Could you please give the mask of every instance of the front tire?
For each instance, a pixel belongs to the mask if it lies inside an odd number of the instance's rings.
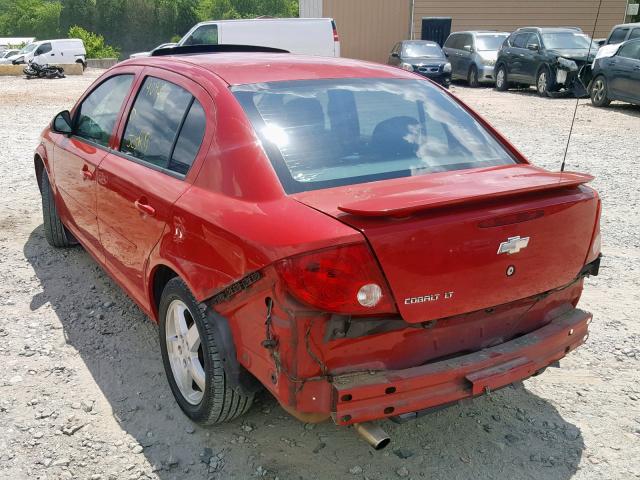
[[[245,413],[250,407],[253,401],[253,394],[248,394],[232,389],[228,383],[219,351],[215,332],[212,326],[208,324],[204,308],[195,299],[185,283],[177,277],[170,280],[165,287],[161,298],[159,312],[160,323],[159,328],[160,343],[163,362],[168,381],[173,394],[182,411],[194,422],[205,425],[215,424],[229,421]]]
[[[43,224],[45,237],[49,245],[58,248],[64,248],[72,246],[74,243],[73,238],[63,225],[58,214],[54,196],[46,170],[43,170],[41,178],[41,194],[42,202]]]
[[[505,91],[509,89],[507,74],[506,69],[504,65],[500,65],[497,70],[496,75],[496,79],[495,86],[496,90],[501,91]]]
[[[606,79],[604,76],[600,75],[593,82],[591,87],[590,96],[592,104],[596,107],[605,107],[609,105],[611,101],[608,97],[607,91],[608,87]]]
[[[539,96],[544,97],[548,97],[552,85],[551,81],[551,77],[549,71],[546,67],[541,68],[536,77],[536,89]]]
[[[478,70],[476,66],[472,65],[469,70],[467,80],[469,87],[473,88],[477,88],[479,85]]]

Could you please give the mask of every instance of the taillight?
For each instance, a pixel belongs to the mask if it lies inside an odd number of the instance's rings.
[[[315,308],[329,312],[351,314],[369,314],[396,313],[396,308],[384,278],[374,258],[365,244],[351,244],[291,257],[276,263],[276,268],[290,293],[299,300]]]
[[[339,37],[336,25],[334,20],[331,21],[333,33],[333,38],[334,42],[338,42],[339,41]]]
[[[585,265],[597,259],[601,252],[601,241],[600,224],[601,206],[601,202],[602,201],[598,200],[598,204],[596,220],[594,230],[592,237],[591,244],[586,258]]]

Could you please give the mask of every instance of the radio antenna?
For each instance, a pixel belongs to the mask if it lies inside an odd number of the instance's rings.
[[[573,115],[572,120],[568,137],[565,148],[563,159],[560,170],[561,173],[565,170],[566,159],[574,125],[578,107],[580,98],[577,96]],[[602,3],[602,0],[599,0],[598,8],[595,19],[592,33],[588,52],[587,55],[587,62],[588,62],[592,47],[594,42],[593,38],[595,35],[597,24]]]

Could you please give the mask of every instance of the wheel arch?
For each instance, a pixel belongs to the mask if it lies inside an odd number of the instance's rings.
[[[236,345],[228,319],[209,307],[203,308],[206,320],[215,332],[218,351],[222,361],[227,380],[233,389],[237,389],[245,394],[253,394],[263,387],[261,383],[245,368],[238,362]],[[164,263],[158,263],[151,270],[149,281],[152,319],[159,324],[159,309],[162,293],[167,283],[177,277],[186,284],[190,291],[194,292],[185,275],[181,275],[176,268]]]
[[[38,152],[34,156],[34,167],[38,188],[41,194],[42,192],[42,186],[41,184],[43,172],[45,171],[45,164],[42,158]]]
[[[167,283],[173,278],[178,277],[188,285],[188,283],[185,278],[178,273],[175,268],[173,268],[163,263],[157,263],[150,271],[148,283],[150,306],[150,310],[152,315],[152,319],[157,322],[159,321],[159,307],[162,293]]]

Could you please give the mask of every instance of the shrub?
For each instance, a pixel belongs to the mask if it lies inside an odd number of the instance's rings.
[[[114,47],[105,44],[103,36],[88,31],[83,28],[76,25],[70,28],[68,34],[68,38],[78,38],[83,41],[86,51],[86,58],[118,58],[120,53],[118,49]]]

